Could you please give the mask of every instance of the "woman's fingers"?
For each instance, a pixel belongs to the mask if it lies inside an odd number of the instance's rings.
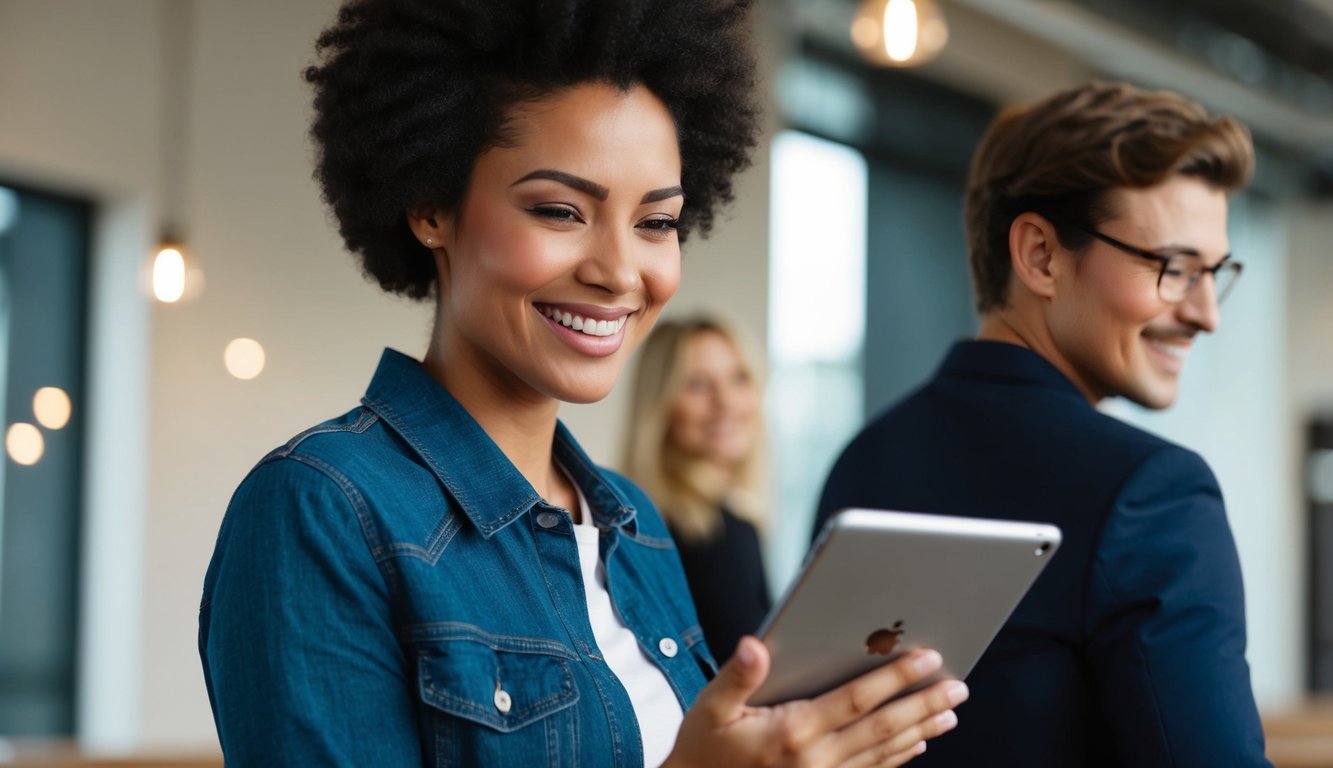
[[[952,708],[966,700],[968,693],[966,685],[956,679],[940,682],[885,706],[836,734],[837,744],[835,752],[847,765],[863,766],[897,765],[920,753],[912,751],[918,744],[952,730],[959,721]]]
[[[943,661],[937,652],[927,649],[907,654],[893,662],[861,676],[813,700],[814,709],[820,718],[821,725],[828,730],[838,730],[864,717],[877,709],[887,700],[940,669]]]
[[[691,710],[702,710],[714,724],[724,724],[732,722],[744,712],[747,701],[768,675],[770,657],[767,649],[761,642],[750,635],[741,639],[733,656],[719,671],[717,676],[700,692]]]
[[[886,750],[870,750],[855,758],[843,763],[842,768],[893,768],[904,764],[923,753],[927,751],[926,741],[922,740],[915,743],[905,750],[895,753],[891,753]]]

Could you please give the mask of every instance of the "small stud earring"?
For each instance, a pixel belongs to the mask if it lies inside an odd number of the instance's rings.
[[[426,238],[425,243],[428,247],[433,247],[434,243],[434,242],[433,238]]]

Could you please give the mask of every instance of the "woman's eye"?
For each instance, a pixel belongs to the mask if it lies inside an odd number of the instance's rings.
[[[544,218],[560,221],[578,222],[582,220],[577,211],[569,207],[561,206],[540,205],[529,209],[532,214]]]
[[[664,231],[675,230],[679,228],[680,222],[678,218],[654,218],[643,222],[638,226],[641,228],[656,231]]]

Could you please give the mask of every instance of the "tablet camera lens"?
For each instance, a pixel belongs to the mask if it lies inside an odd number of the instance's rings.
[[[1051,544],[1048,542],[1042,542],[1036,549],[1034,553],[1037,557],[1043,556],[1049,552],[1051,548]]]

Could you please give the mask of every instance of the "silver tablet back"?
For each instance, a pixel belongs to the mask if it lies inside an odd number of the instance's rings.
[[[1061,536],[1057,527],[1042,524],[858,509],[843,511],[829,521],[793,583],[757,633],[773,655],[770,676],[749,702],[762,705],[819,695],[916,647],[932,647],[943,655],[946,675],[964,679],[1059,546]]]

